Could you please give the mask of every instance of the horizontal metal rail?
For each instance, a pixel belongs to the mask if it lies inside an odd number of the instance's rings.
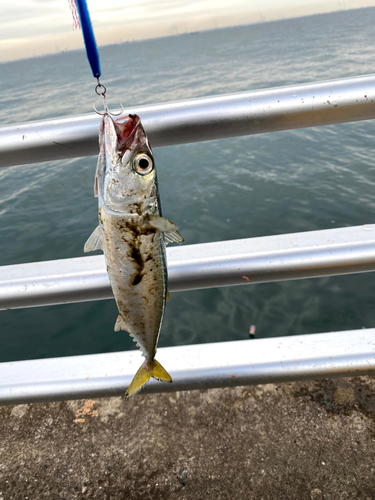
[[[375,118],[375,75],[374,75],[245,92],[229,95],[217,96],[146,106],[127,108],[124,113],[136,113],[140,115],[153,147],[194,142],[284,130],[371,119]],[[0,132],[0,167],[4,167],[44,161],[93,155],[98,153],[98,138],[99,117],[93,113],[84,115],[38,121],[1,127]]]
[[[175,247],[167,250],[169,285],[170,292],[185,290],[266,282],[375,271],[375,225],[363,226],[244,239]],[[103,255],[0,267],[0,309],[9,309],[112,298],[112,294]]]
[[[144,389],[143,393],[148,393],[282,382],[329,377],[355,376],[375,373],[375,329],[252,340],[163,348],[158,349],[157,358],[172,376],[173,384],[168,384],[151,380]],[[0,404],[14,404],[53,400],[85,398],[123,395],[143,359],[138,351],[104,354],[0,363]]]

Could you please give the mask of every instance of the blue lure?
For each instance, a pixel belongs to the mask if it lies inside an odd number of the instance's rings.
[[[89,13],[87,5],[86,0],[75,0],[77,7],[81,25],[83,34],[84,41],[86,49],[87,57],[89,61],[94,78],[99,79],[101,75],[100,63],[98,50],[93,30]]]

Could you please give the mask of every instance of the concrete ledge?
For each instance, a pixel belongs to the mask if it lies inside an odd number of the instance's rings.
[[[121,397],[94,400],[29,404],[0,407],[0,499],[134,499],[244,499],[333,500],[356,499],[371,500],[375,498],[375,379],[368,376],[354,378],[296,382],[283,384],[144,395],[127,402]]]

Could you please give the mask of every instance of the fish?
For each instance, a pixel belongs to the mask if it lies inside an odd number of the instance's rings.
[[[94,194],[98,199],[98,212],[99,224],[88,239],[84,247],[84,252],[103,249],[108,275],[119,313],[114,327],[115,331],[123,330],[129,333],[139,348],[145,360],[135,375],[126,393],[126,397],[130,398],[139,392],[151,377],[164,382],[172,382],[171,376],[155,358],[157,344],[160,333],[166,302],[169,297],[167,286],[168,282],[165,244],[172,242],[176,243],[183,241],[176,224],[162,217],[154,157],[146,134],[138,115],[132,114],[114,120],[107,111],[103,116],[99,131],[99,153],[94,186]]]

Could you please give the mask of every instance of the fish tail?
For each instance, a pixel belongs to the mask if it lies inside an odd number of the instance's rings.
[[[159,362],[154,359],[150,361],[146,360],[144,362],[138,370],[131,383],[127,391],[125,397],[130,398],[137,394],[145,385],[149,380],[152,377],[160,381],[167,382],[172,382],[172,378]]]

